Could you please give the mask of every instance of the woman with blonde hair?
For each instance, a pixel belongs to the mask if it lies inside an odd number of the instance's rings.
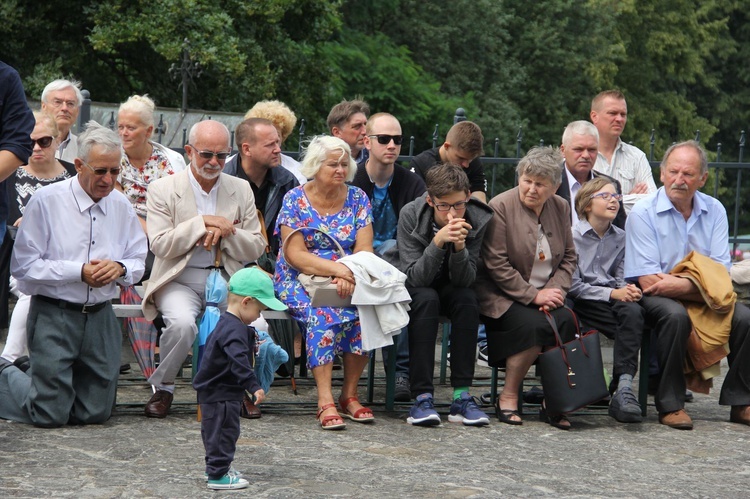
[[[9,204],[9,209],[7,221],[8,226],[2,252],[4,260],[2,265],[7,268],[16,230],[20,226],[26,206],[34,193],[43,187],[69,178],[76,175],[75,165],[55,158],[55,153],[59,144],[58,138],[59,132],[55,118],[43,111],[35,111],[34,115],[36,124],[30,136],[33,143],[33,148],[27,164],[20,167],[5,182]],[[9,277],[9,291],[19,297],[12,314],[5,346],[0,357],[11,362],[17,362],[18,367],[25,368],[24,363],[28,361],[28,354],[26,324],[31,298],[17,290],[15,278]],[[7,304],[7,299],[2,302]]]
[[[292,189],[285,195],[282,208],[277,219],[276,233],[284,243],[277,259],[274,280],[277,295],[289,308],[289,312],[305,329],[308,366],[312,369],[318,392],[318,422],[325,431],[345,428],[342,416],[363,424],[375,420],[372,411],[361,405],[357,397],[358,381],[369,359],[369,353],[362,348],[361,326],[357,306],[313,306],[311,298],[297,278],[300,272],[332,277],[340,298],[353,295],[355,285],[354,274],[345,264],[336,261],[341,257],[337,245],[348,255],[362,251],[372,252],[373,231],[370,202],[363,190],[345,183],[352,180],[356,167],[347,143],[337,137],[319,136],[312,139],[305,154],[302,170],[310,180],[307,184]],[[341,413],[337,411],[332,392],[332,367],[336,354],[343,354],[344,379],[338,403]]]
[[[126,195],[133,205],[145,233],[146,229],[146,194],[149,184],[156,179],[182,171],[187,167],[181,154],[151,140],[154,129],[154,121],[155,103],[146,95],[133,95],[120,105],[118,112],[118,132],[122,141],[123,153],[121,161],[121,170],[116,187]]]

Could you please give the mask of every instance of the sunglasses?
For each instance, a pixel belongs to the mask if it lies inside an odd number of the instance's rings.
[[[465,208],[468,202],[468,200],[464,201],[460,201],[456,203],[452,204],[442,203],[438,204],[434,204],[434,206],[438,211],[445,212],[449,211],[452,208],[459,211]]]
[[[50,147],[51,144],[54,139],[52,136],[47,136],[36,139],[31,139],[32,143],[32,149],[37,144],[38,144],[40,148],[46,148]]]
[[[211,160],[215,155],[218,161],[222,161],[226,160],[226,159],[232,152],[216,152],[204,150],[202,151],[198,150],[190,144],[186,144],[191,146],[200,157],[204,159]]]
[[[395,145],[401,145],[403,141],[403,137],[404,136],[400,135],[373,134],[375,135],[369,135],[369,137],[376,137],[379,144],[384,145],[388,145],[392,139]]]
[[[103,176],[109,174],[112,176],[119,176],[121,169],[120,167],[108,168],[105,167],[101,168],[95,168],[91,166],[86,162],[82,161],[82,163],[92,170],[93,174],[97,176]]]
[[[596,198],[600,198],[605,201],[608,202],[612,199],[619,201],[624,197],[620,194],[616,194],[618,193],[613,194],[608,192],[601,192],[603,193],[599,193],[591,195],[590,198],[592,199]]]

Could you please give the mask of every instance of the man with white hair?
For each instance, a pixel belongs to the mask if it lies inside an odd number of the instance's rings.
[[[172,403],[175,378],[191,348],[198,331],[196,320],[205,306],[205,291],[206,281],[219,251],[225,277],[230,276],[246,264],[256,260],[264,250],[266,244],[261,232],[252,190],[247,181],[221,173],[230,150],[230,133],[224,124],[206,119],[192,126],[185,149],[191,163],[187,170],[155,181],[149,187],[147,201],[147,233],[155,260],[149,280],[145,282],[145,294],[142,305],[144,316],[151,321],[161,312],[165,324],[160,341],[160,364],[148,381],[154,386],[154,394],[145,407],[147,417],[165,418]]]
[[[116,284],[132,285],[142,277],[147,247],[146,238],[130,203],[123,194],[113,189],[120,171],[121,144],[117,133],[92,121],[79,139],[79,157],[74,160],[77,176],[42,188],[31,198],[18,231],[11,263],[11,270],[21,292],[31,296],[28,324],[30,369],[26,372],[0,358],[0,417],[43,427],[54,427],[66,424],[102,423],[109,418],[115,399],[122,343],[121,330],[109,300],[120,294]]]
[[[55,157],[72,163],[77,156],[78,148],[78,139],[70,130],[77,120],[83,98],[80,88],[80,82],[73,80],[58,79],[51,82],[44,88],[41,98],[41,109],[53,116],[58,126],[59,133],[58,138],[60,144]]]

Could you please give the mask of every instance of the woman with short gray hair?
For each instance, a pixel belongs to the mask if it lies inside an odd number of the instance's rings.
[[[522,425],[519,410],[519,394],[524,377],[542,349],[556,344],[552,328],[545,315],[551,313],[564,340],[572,338],[575,329],[572,314],[563,308],[566,294],[570,287],[577,260],[571,229],[570,205],[556,194],[562,173],[560,152],[550,147],[534,147],[518,164],[519,185],[493,198],[488,204],[494,213],[484,237],[475,285],[482,321],[486,326],[490,365],[506,367],[505,384],[495,408],[499,421],[513,425]],[[548,414],[543,406],[539,418],[558,428],[570,429],[570,422],[562,415]]]

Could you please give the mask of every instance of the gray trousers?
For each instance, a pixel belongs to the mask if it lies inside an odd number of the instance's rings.
[[[157,387],[161,384],[172,384],[192,347],[198,332],[197,320],[205,307],[205,292],[206,282],[211,270],[187,267],[175,279],[165,285],[154,294],[154,302],[165,323],[159,342],[159,349],[160,361],[159,366],[148,380],[151,384]],[[219,307],[222,312],[226,310],[226,302]],[[221,272],[227,280],[226,273]]]
[[[102,423],[108,420],[115,400],[120,361],[122,338],[120,328],[110,303],[97,312],[85,314],[81,312],[61,308],[32,296],[27,325],[31,368],[25,373],[12,365],[0,373],[0,417],[43,427],[55,427],[67,424],[83,424]]]

